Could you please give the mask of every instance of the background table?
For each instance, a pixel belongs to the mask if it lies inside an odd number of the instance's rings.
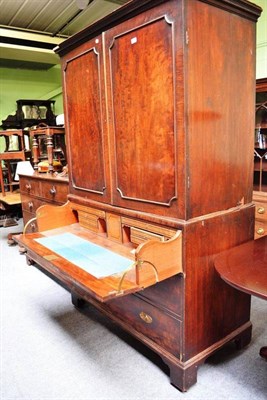
[[[231,249],[222,253],[216,257],[214,262],[215,268],[223,280],[237,289],[247,293],[267,300],[267,237],[266,236],[257,240],[253,240]],[[263,347],[260,351],[261,356],[267,359],[267,347]]]

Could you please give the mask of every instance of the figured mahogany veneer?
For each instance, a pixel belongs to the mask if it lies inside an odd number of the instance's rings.
[[[64,222],[60,227],[60,211],[40,207],[39,234],[44,235],[47,228],[65,230],[70,215],[88,240],[127,255],[137,262],[139,257],[150,262],[138,264],[124,276],[95,279],[68,262],[48,257],[41,246],[32,243],[34,236],[23,235],[18,239],[27,249],[27,256],[55,275],[70,288],[73,303],[78,307],[86,300],[160,355],[170,369],[171,382],[183,392],[197,381],[197,368],[210,355],[231,340],[235,340],[239,349],[249,343],[251,337],[250,296],[231,287],[221,280],[214,269],[214,257],[219,253],[253,238],[255,211],[252,201],[255,71],[255,24],[261,9],[245,0],[134,0],[63,42],[58,49],[62,64],[66,136],[70,182],[68,200]],[[236,93],[243,94],[236,102]]]

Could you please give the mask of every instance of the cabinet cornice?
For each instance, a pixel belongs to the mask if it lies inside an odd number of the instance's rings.
[[[62,43],[55,49],[55,52],[62,56],[66,54],[78,45],[87,41],[118,24],[131,18],[142,12],[146,11],[165,2],[164,0],[132,0],[127,3],[110,14],[106,16],[85,28]],[[206,3],[251,20],[257,21],[262,11],[262,8],[246,0],[195,0]],[[186,4],[187,0],[181,0]]]

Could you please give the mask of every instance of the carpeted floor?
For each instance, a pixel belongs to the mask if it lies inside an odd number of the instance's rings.
[[[159,357],[131,337],[89,305],[82,311],[75,309],[71,303],[70,294],[63,288],[36,268],[26,265],[25,256],[19,254],[17,246],[7,246],[7,233],[21,230],[21,221],[17,227],[0,228],[1,294],[1,400],[163,400],[174,400],[179,399],[200,400],[260,400],[267,399],[267,363],[258,354],[260,347],[267,344],[267,302],[253,297],[252,308],[253,338],[251,344],[245,349],[239,352],[230,344],[210,358],[198,370],[198,382],[186,393],[181,393],[169,383],[168,370]]]

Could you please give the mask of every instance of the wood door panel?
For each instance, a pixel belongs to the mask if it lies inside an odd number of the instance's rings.
[[[69,90],[65,93],[65,97],[68,119],[69,161],[71,174],[70,178],[71,184],[70,192],[78,194],[82,196],[86,196],[90,192],[94,198],[94,194],[102,200],[107,201],[107,188],[105,168],[108,168],[108,159],[105,151],[104,136],[104,110],[102,96],[103,85],[102,58],[102,50],[101,39],[96,39],[92,45],[75,53],[72,57],[68,58],[65,65],[64,74],[65,86]],[[96,49],[94,43],[99,43]]]
[[[110,79],[111,85],[113,134],[114,174],[114,204],[125,205],[125,200],[132,200],[155,205],[159,204],[168,207],[177,199],[176,176],[177,165],[176,154],[175,97],[174,58],[172,42],[173,38],[173,25],[166,17],[162,16],[131,30],[125,30],[113,37],[109,49]]]

